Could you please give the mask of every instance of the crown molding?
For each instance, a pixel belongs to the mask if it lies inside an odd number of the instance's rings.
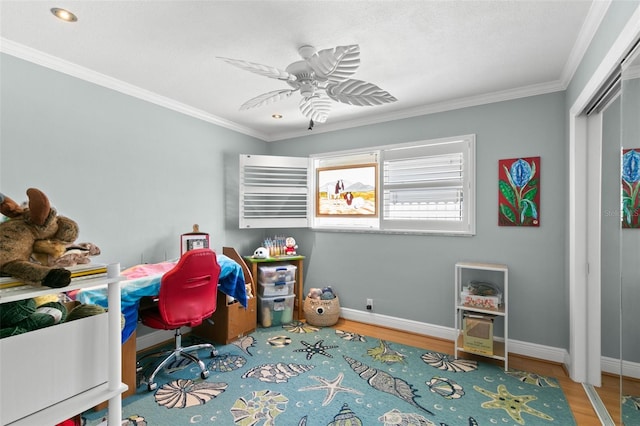
[[[166,97],[100,73],[90,69],[48,54],[4,38],[0,38],[0,52],[4,53],[83,80],[166,108],[237,132],[263,140],[268,136],[251,128],[245,127]]]
[[[592,3],[586,18],[580,31],[565,65],[561,78],[563,86],[566,89],[571,81],[596,33],[609,8],[612,0],[599,0]]]

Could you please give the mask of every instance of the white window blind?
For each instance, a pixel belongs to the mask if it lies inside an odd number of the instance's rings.
[[[475,233],[474,204],[474,137],[472,135],[458,138],[419,142],[382,150],[382,170],[383,214],[380,229],[387,230],[429,232],[446,232],[470,234]]]
[[[240,228],[251,228],[308,227],[308,176],[309,158],[253,155],[240,155]]]

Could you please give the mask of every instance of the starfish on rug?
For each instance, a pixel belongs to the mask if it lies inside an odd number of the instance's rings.
[[[307,352],[306,359],[309,360],[314,356],[312,355],[318,354],[326,356],[330,358],[334,357],[325,350],[330,349],[338,348],[338,346],[323,346],[322,344],[325,340],[319,340],[313,345],[301,340],[301,342],[306,348],[294,350],[294,352]]]
[[[299,389],[299,391],[320,390],[326,390],[327,394],[321,405],[325,406],[331,403],[331,402],[338,392],[345,392],[363,395],[363,393],[355,389],[341,386],[341,383],[344,378],[344,374],[341,371],[336,378],[332,380],[317,376],[310,376],[310,378],[318,381],[322,384],[304,387]]]

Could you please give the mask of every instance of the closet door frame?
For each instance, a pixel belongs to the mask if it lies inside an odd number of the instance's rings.
[[[600,332],[599,317],[597,326],[589,323],[589,316],[594,312],[600,312],[600,306],[594,307],[587,296],[594,282],[589,280],[589,266],[588,244],[589,240],[587,215],[583,214],[587,208],[587,195],[589,191],[589,172],[587,158],[589,120],[583,113],[584,109],[602,85],[620,63],[633,44],[640,36],[640,7],[634,13],[569,110],[568,124],[569,138],[568,157],[569,161],[568,180],[569,184],[568,217],[568,264],[570,327],[569,358],[567,362],[570,376],[573,381],[587,383],[600,377]]]

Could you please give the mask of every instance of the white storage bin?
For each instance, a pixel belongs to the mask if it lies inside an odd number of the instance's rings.
[[[295,276],[297,267],[295,265],[288,264],[284,265],[264,266],[259,266],[259,282],[263,283],[268,284],[279,282],[288,282],[295,281]]]
[[[284,296],[288,296],[294,294],[294,287],[295,281],[291,281],[289,282],[285,282],[267,283],[259,282],[259,295],[265,297]]]
[[[18,335],[0,339],[0,358],[2,362],[2,379],[0,386],[1,423],[6,424],[55,404],[62,400],[76,396],[108,381],[108,315],[104,313],[32,331]]]
[[[293,311],[295,295],[288,295],[290,296],[278,297],[264,297],[258,296],[258,303],[259,307],[258,312],[258,317],[259,321],[263,327],[269,327],[289,323],[293,321]]]

